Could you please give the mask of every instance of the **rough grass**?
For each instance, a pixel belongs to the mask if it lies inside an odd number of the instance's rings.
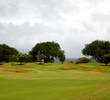
[[[66,64],[54,63],[50,63],[42,65],[39,65],[35,63],[29,63],[21,66],[17,64],[13,66],[12,67],[10,63],[6,63],[5,65],[0,65],[0,100],[110,100],[110,66],[102,66],[102,64],[98,63],[78,64],[64,63]]]

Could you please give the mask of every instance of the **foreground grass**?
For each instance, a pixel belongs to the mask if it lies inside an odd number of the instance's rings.
[[[45,100],[43,99],[50,100],[110,100],[110,68],[105,66],[101,66],[101,64],[97,63],[81,64],[75,65],[77,64],[64,63],[66,64],[58,64],[60,63],[40,65],[33,63],[29,63],[21,66],[19,65],[11,66],[8,62],[7,64],[0,66],[0,100]],[[70,67],[73,69],[71,70],[61,70],[65,67]]]

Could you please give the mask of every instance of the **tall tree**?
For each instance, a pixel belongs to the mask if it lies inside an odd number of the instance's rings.
[[[27,62],[27,58],[28,60],[27,56],[28,58],[27,54],[19,53],[17,56],[17,58],[20,63],[21,66],[23,63],[23,62]]]
[[[30,54],[33,56],[33,60],[37,59],[36,58],[36,55],[39,54],[43,54],[47,57],[45,59],[44,57],[44,62],[50,62],[55,59],[53,58],[56,57],[56,58],[59,57],[59,52],[61,49],[59,44],[55,42],[41,42],[43,43],[39,43],[35,45],[29,53]]]
[[[110,61],[110,52],[109,54],[105,54],[100,60],[101,62],[106,64],[106,67]]]
[[[11,54],[9,58],[12,66],[14,65],[14,62],[18,61],[18,59],[17,55],[13,55],[15,54],[12,55]]]
[[[84,49],[82,51],[83,54],[87,56],[92,56],[94,59],[103,63],[104,58],[103,60],[104,56],[105,55],[110,53],[110,42],[108,41],[103,41],[97,40],[95,41],[91,42],[93,43],[87,44],[86,44]]]
[[[0,62],[5,61],[7,62],[10,61],[10,56],[15,55],[19,52],[16,50],[16,49],[5,44],[0,44]]]
[[[43,60],[47,57],[43,54],[39,54],[39,52],[36,57],[38,58],[36,59],[40,62],[40,66],[42,64],[42,60]]]
[[[59,53],[59,58],[58,56],[59,59],[62,63],[62,65],[65,60],[65,56],[64,51],[60,50]]]

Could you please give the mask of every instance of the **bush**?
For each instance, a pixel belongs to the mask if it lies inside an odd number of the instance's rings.
[[[74,61],[70,61],[67,63],[74,63]]]
[[[89,58],[83,57],[81,58],[79,58],[77,62],[76,63],[76,64],[83,63],[87,63],[91,61]]]

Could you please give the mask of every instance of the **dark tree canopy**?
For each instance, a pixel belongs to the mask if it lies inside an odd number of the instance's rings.
[[[107,65],[110,61],[110,52],[109,54],[105,54],[100,60],[101,62],[106,64]]]
[[[37,59],[40,63],[41,65],[42,61],[43,60],[47,57],[43,54],[39,54],[39,52],[36,57],[37,57]]]
[[[104,63],[104,62],[105,57],[103,56],[110,53],[110,42],[108,41],[101,41],[97,40],[95,41],[91,42],[93,43],[87,44],[86,44],[84,49],[82,51],[83,54],[87,56],[91,56],[96,60]],[[106,56],[106,58],[107,58],[107,57]],[[104,59],[103,60],[103,58],[104,58]]]
[[[59,53],[59,60],[63,63],[65,60],[65,56],[64,51],[60,50]]]
[[[39,54],[43,54],[47,57],[45,59],[44,57],[44,62],[50,62],[54,60],[54,56],[55,58],[59,57],[59,53],[61,50],[60,45],[58,43],[54,42],[41,42],[43,43],[39,43],[35,45],[32,49],[33,50],[28,53],[31,54],[33,56],[33,60],[37,59],[36,58],[36,55]]]
[[[17,58],[18,60],[16,61],[20,62],[21,66],[23,63],[23,62],[27,62],[28,60],[29,55],[21,53],[19,53],[17,54]]]
[[[4,44],[0,44],[0,62],[4,61],[8,62],[10,59],[11,54],[12,55],[16,55],[18,52],[15,48],[11,47],[7,46],[9,45]]]

